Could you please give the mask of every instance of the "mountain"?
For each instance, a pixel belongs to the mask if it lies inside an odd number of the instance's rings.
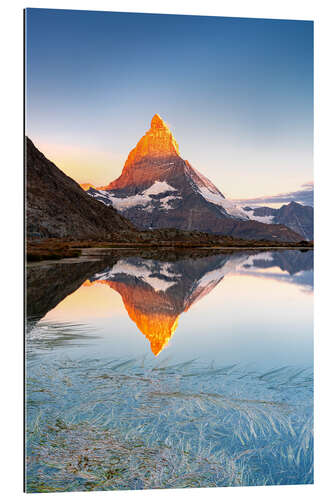
[[[269,207],[257,207],[253,208],[249,207],[244,207],[243,210],[248,213],[248,214],[251,219],[272,224],[283,224],[299,234],[306,240],[313,240],[314,214],[313,206],[305,206],[293,201],[290,204],[284,205],[278,209],[274,209]]]
[[[293,242],[302,240],[298,234],[282,225],[265,224],[250,219],[247,212],[226,199],[213,183],[191,166],[189,162],[181,158],[178,145],[171,132],[159,115],[155,114],[152,119],[150,128],[129,154],[120,177],[106,186],[88,189],[87,193],[92,197],[108,205],[114,207],[141,229],[174,228],[185,230],[197,230],[205,232],[232,236],[237,238],[275,241],[288,241]]]
[[[219,254],[199,259],[186,258],[173,262],[167,262],[158,260],[144,259],[138,256],[125,258],[120,258],[114,266],[108,267],[102,272],[97,273],[86,281],[85,286],[100,284],[108,286],[119,293],[129,316],[149,341],[153,353],[156,357],[166,346],[176,330],[181,313],[188,311],[193,304],[211,292],[223,278],[225,274],[235,268],[237,264],[249,258],[246,254],[234,255]]]
[[[91,198],[76,182],[66,175],[54,164],[45,157],[34,145],[30,139],[26,137],[26,222],[27,238],[40,237],[83,239],[108,238],[113,232],[134,231],[135,227],[114,209]]]

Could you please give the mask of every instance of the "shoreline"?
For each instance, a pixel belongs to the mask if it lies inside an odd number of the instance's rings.
[[[247,245],[240,246],[232,245],[228,246],[224,245],[169,245],[154,245],[120,244],[114,245],[107,243],[102,243],[98,246],[84,244],[81,246],[76,242],[66,242],[56,248],[28,243],[29,247],[26,253],[26,265],[30,267],[35,265],[42,264],[68,263],[68,264],[94,260],[114,254],[116,252],[135,252],[140,253],[145,252],[154,256],[158,257],[159,254],[170,252],[180,255],[185,255],[189,253],[214,252],[222,253],[245,252],[280,251],[287,250],[314,251],[314,246],[287,245]]]
[[[285,249],[314,250],[314,246],[296,246],[292,245],[284,246],[223,246],[182,246],[163,245],[157,246],[153,245],[149,246],[132,245],[134,246],[121,246],[99,247],[74,247],[83,250],[89,249],[96,250],[111,250],[144,249],[165,249],[169,250],[204,249],[213,249],[236,250],[247,250],[268,249],[272,250],[276,249],[278,250]]]

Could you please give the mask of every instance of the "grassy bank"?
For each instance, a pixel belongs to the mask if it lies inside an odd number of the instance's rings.
[[[26,252],[26,257],[27,261],[32,262],[46,260],[56,260],[66,258],[70,258],[79,257],[81,254],[81,250],[77,248],[78,242],[75,246],[68,242],[60,240],[55,240],[48,240],[29,242],[27,243]]]
[[[214,237],[213,235],[201,237],[196,236],[191,239],[179,239],[169,240],[165,239],[153,240],[144,239],[140,241],[121,241],[121,239],[110,241],[87,240],[81,241],[74,241],[55,239],[32,240],[27,242],[26,253],[26,258],[28,262],[47,260],[53,260],[80,257],[83,248],[93,248],[136,249],[146,249],[157,250],[161,249],[181,252],[190,249],[223,249],[223,251],[245,249],[273,249],[290,248],[304,250],[313,249],[313,242],[302,241],[298,243],[264,241],[246,240],[240,240],[229,237]]]

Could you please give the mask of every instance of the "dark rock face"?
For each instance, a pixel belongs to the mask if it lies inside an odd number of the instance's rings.
[[[280,208],[278,213],[275,218],[274,222],[281,224],[283,224],[292,229],[309,240],[313,240],[314,234],[314,225],[313,221],[314,213],[313,207],[309,206],[304,206],[295,202],[291,202],[289,205],[285,205]]]
[[[77,290],[82,284],[87,279],[94,273],[102,269],[103,263],[90,261],[92,262],[80,262],[72,264],[65,263],[49,264],[28,266],[26,272],[26,309],[27,319],[32,319],[37,321],[46,315],[49,311],[55,307],[70,294]]]
[[[254,208],[248,207],[244,207],[244,209],[250,216],[261,217],[271,217],[271,222],[277,224],[283,224],[299,234],[306,240],[313,240],[314,230],[314,212],[313,207],[302,205],[296,202],[291,202],[290,204],[284,205],[278,209],[267,207],[260,207]]]
[[[214,184],[180,157],[177,143],[167,126],[159,116],[155,115],[152,120],[151,127],[130,153],[120,177],[106,186],[97,189],[91,188],[87,191],[89,195],[102,202],[117,209],[140,229],[174,228],[191,231],[195,230],[245,239],[297,242],[302,239],[297,233],[282,225],[267,224],[250,220],[246,211],[238,207],[224,197]]]
[[[77,183],[65,174],[42,154],[34,145],[31,140],[26,138],[26,222],[27,238],[35,237],[85,239],[108,238],[113,233],[119,231],[129,231],[134,229],[133,225],[111,207],[108,207],[87,195]]]

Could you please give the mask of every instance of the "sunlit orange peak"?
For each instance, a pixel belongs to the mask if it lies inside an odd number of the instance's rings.
[[[166,347],[178,326],[178,316],[171,316],[164,314],[144,314],[131,306],[131,304],[124,304],[130,317],[136,324],[140,331],[143,333],[150,343],[152,353],[156,356]]]
[[[82,286],[93,286],[99,284],[106,285],[118,292],[121,296],[128,315],[138,328],[150,342],[151,351],[156,356],[164,349],[173,335],[178,325],[179,312],[173,310],[172,303],[168,302],[168,298],[163,294],[159,294],[154,291],[147,288],[135,287],[122,283],[109,280],[96,280],[92,282],[86,280]]]
[[[144,176],[147,181],[149,175],[148,168],[150,164],[154,164],[154,161],[167,164],[167,161],[171,163],[173,159],[180,158],[179,148],[178,144],[169,128],[159,114],[155,114],[152,119],[150,128],[130,152],[125,163],[121,176],[106,186],[96,188],[104,190],[121,189],[130,184],[134,183],[133,172],[137,167],[146,169]]]
[[[169,128],[160,116],[160,115],[156,113],[153,117],[151,121],[151,129],[160,128],[164,128],[168,130],[169,132]]]
[[[155,114],[151,121],[151,127],[141,139],[130,153],[125,164],[125,169],[131,165],[140,161],[146,156],[154,157],[155,156],[170,156],[179,155],[179,147],[172,133],[166,124],[158,114]]]
[[[173,308],[167,297],[163,294],[159,294],[154,291],[147,288],[129,286],[123,283],[109,281],[108,285],[121,294],[124,305],[131,320],[134,321],[138,328],[150,342],[151,351],[156,356],[165,348],[177,328],[179,314]]]

